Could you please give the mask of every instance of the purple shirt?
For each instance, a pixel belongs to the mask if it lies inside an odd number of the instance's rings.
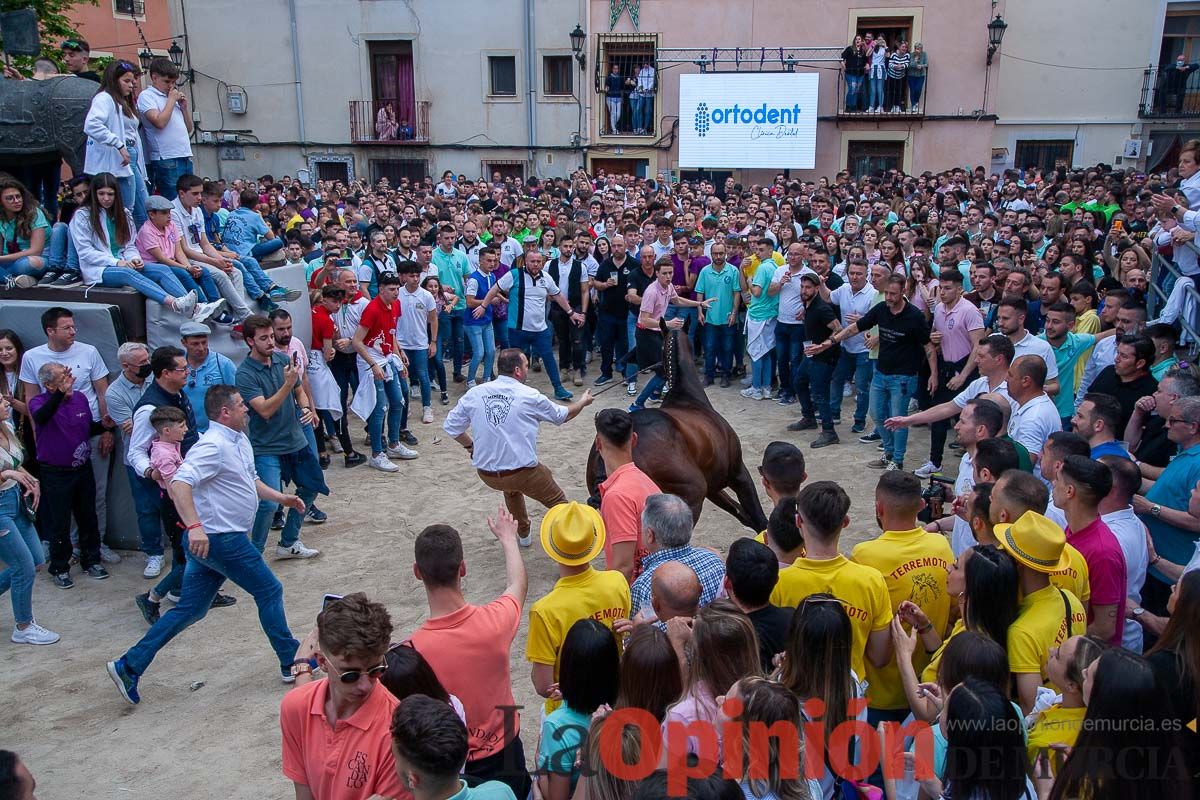
[[[77,391],[62,400],[46,422],[39,424],[36,420],[37,411],[52,400],[51,392],[43,392],[29,400],[30,417],[35,417],[36,451],[38,463],[59,468],[76,468],[88,463],[91,451],[89,442],[92,423],[90,406],[87,397]]]
[[[687,288],[686,281],[687,275],[698,276],[703,267],[712,263],[709,258],[702,256],[691,258],[685,272],[684,262],[673,252],[670,257],[674,267],[672,282],[681,298],[694,299],[694,291]]]

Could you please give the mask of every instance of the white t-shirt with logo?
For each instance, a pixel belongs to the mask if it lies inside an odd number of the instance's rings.
[[[419,287],[411,294],[406,287],[402,286],[397,297],[401,305],[401,314],[397,324],[396,339],[398,346],[406,350],[415,350],[427,348],[429,344],[428,317],[429,312],[437,308],[435,298],[426,289]]]

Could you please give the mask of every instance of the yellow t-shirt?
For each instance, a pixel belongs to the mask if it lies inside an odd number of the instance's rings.
[[[944,640],[942,644],[929,658],[929,660],[924,669],[920,674],[920,681],[926,683],[936,683],[937,679],[937,671],[944,652],[951,639],[955,636],[965,631],[965,622],[960,618],[955,623],[948,637]],[[917,648],[919,652],[923,648]]]
[[[796,608],[804,598],[816,593],[829,593],[843,602],[852,626],[851,667],[858,676],[865,675],[865,649],[869,633],[887,628],[890,624],[892,613],[888,590],[882,575],[874,568],[855,563],[840,555],[833,559],[819,560],[798,557],[791,567],[780,570],[778,582],[770,598],[771,604],[782,607]]]
[[[938,631],[944,631],[949,619],[951,601],[946,588],[947,573],[955,557],[945,536],[916,529],[902,531],[886,531],[876,539],[859,543],[852,549],[851,560],[874,568],[882,574],[890,595],[890,609],[893,616],[902,601],[911,601],[921,608]],[[906,708],[908,704],[894,655],[892,660],[882,668],[866,665],[869,686],[868,695],[869,706],[876,709],[894,710]],[[929,657],[921,646],[913,656],[915,670],[920,673]]]
[[[1090,309],[1076,318],[1074,332],[1078,333],[1095,334],[1101,331],[1101,323],[1096,311]],[[1087,361],[1094,349],[1094,345],[1082,352],[1075,365],[1074,384],[1077,388],[1082,377]]]
[[[1087,562],[1081,553],[1069,543],[1064,546],[1069,557],[1069,565],[1064,570],[1050,574],[1051,584],[1059,588],[1070,592],[1085,604],[1090,600],[1089,572]]]
[[[611,629],[615,619],[628,617],[631,609],[629,585],[619,571],[599,571],[590,568],[580,574],[559,578],[552,590],[532,605],[529,614],[530,623],[526,649],[526,659],[534,664],[554,665],[554,677],[557,682],[559,651],[571,626],[578,620],[588,618],[596,619]],[[548,714],[559,706],[560,702],[546,699],[545,709]]]
[[[1045,683],[1047,677],[1045,669],[1050,649],[1060,645],[1072,635],[1082,635],[1086,629],[1086,615],[1082,604],[1074,594],[1051,585],[1024,597],[1020,603],[1018,617],[1008,630],[1007,647],[1011,672],[1015,674],[1039,673]],[[1071,623],[1068,627],[1063,599],[1064,594],[1071,607]]]
[[[1086,707],[1072,708],[1065,708],[1057,704],[1048,708],[1040,714],[1029,729],[1027,744],[1030,764],[1035,764],[1040,751],[1047,749],[1052,745],[1061,743],[1073,747],[1079,734],[1087,710]],[[1052,756],[1050,763],[1052,770],[1055,760]]]

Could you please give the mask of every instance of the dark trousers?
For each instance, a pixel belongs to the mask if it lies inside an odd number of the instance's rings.
[[[577,371],[583,372],[585,368],[584,353],[582,338],[582,328],[575,325],[570,318],[562,309],[555,306],[550,310],[550,320],[553,326],[558,345],[558,358],[560,370],[565,373]],[[579,312],[578,308],[572,308],[573,312]]]
[[[905,94],[906,88],[906,82],[905,78],[897,78],[887,77],[885,87],[885,108],[890,109],[897,106],[902,110],[906,110]]]
[[[929,408],[952,400],[959,392],[948,388],[949,381],[957,375],[966,362],[966,358],[953,362],[944,361],[939,354],[938,364],[939,370],[939,379],[937,391],[929,396]],[[948,433],[952,427],[954,417],[935,422],[930,425],[930,436],[931,440],[929,460],[935,465],[940,467],[942,463],[945,445]],[[964,385],[972,379],[969,375]]]
[[[610,314],[602,311],[597,314],[596,334],[599,344],[601,361],[600,374],[605,377],[611,377],[615,359],[617,371],[624,371],[626,355],[629,349],[626,339],[626,315],[622,313],[618,315]]]
[[[47,501],[40,503],[38,509],[39,527],[50,543],[50,560],[48,571],[55,575],[69,572],[72,549],[70,538],[72,514],[77,525],[81,567],[85,570],[100,563],[100,536],[95,508],[96,485],[90,463],[76,468],[61,468],[41,464],[42,497]]]
[[[775,349],[781,395],[790,398],[796,395],[801,364],[804,360],[803,347],[805,336],[805,325],[801,323],[780,323],[775,326],[776,345]]]
[[[343,353],[339,351],[329,363],[329,367],[339,387],[339,397],[342,413],[342,417],[334,424],[334,432],[340,443],[345,454],[350,454],[354,452],[348,428],[349,412],[349,404],[357,390],[358,376],[356,356],[352,354]]]
[[[504,748],[490,756],[466,762],[464,770],[468,786],[476,786],[490,780],[496,780],[510,787],[519,800],[523,800],[528,796],[531,789],[531,781],[525,767],[525,758],[522,742],[518,734]]]
[[[823,431],[833,431],[832,410],[830,401],[831,379],[836,363],[806,357],[799,363],[798,376],[795,384],[797,397],[801,405],[803,416],[807,418],[819,417]]]
[[[707,380],[714,380],[717,371],[726,378],[730,377],[732,370],[734,328],[727,324],[717,324],[706,321],[704,328],[705,354],[704,352],[705,376]]]

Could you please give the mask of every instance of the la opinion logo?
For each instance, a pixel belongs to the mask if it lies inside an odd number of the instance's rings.
[[[694,117],[694,128],[698,136],[702,138],[708,134],[714,125],[795,125],[800,122],[801,108],[798,102],[791,107],[769,107],[765,101],[759,107],[742,107],[739,103],[729,107],[719,107],[710,109],[707,102],[701,101],[697,105]]]

